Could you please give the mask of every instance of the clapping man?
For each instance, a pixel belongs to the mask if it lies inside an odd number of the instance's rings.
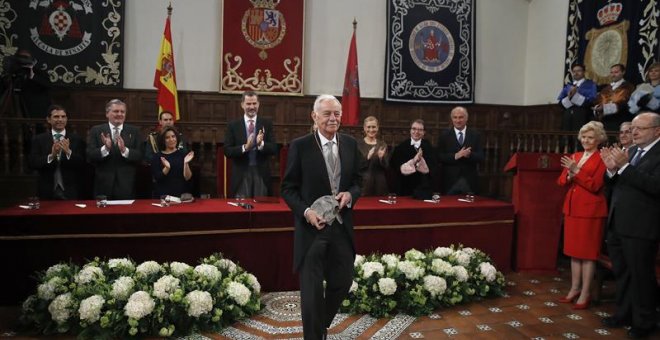
[[[135,199],[135,183],[136,167],[142,159],[142,139],[138,128],[125,123],[127,108],[125,103],[118,99],[113,99],[106,104],[105,111],[108,122],[95,126],[90,129],[87,147],[87,160],[95,166],[94,195],[104,195],[109,199]]]
[[[612,147],[601,149],[601,156],[607,168],[605,181],[611,188],[611,200],[607,225],[609,231],[607,242],[608,252],[611,259],[616,280],[616,311],[612,316],[603,319],[603,323],[608,327],[616,327],[631,326],[627,334],[634,339],[648,336],[655,331],[657,320],[657,307],[658,289],[655,269],[660,233],[660,115],[652,112],[638,114],[632,121],[631,127],[634,147],[628,150]]]
[[[84,172],[84,157],[85,147],[83,139],[72,132],[66,130],[68,120],[65,108],[59,105],[51,105],[48,109],[47,121],[51,129],[34,137],[32,142],[29,160],[30,167],[38,171],[38,196],[42,199],[71,200],[80,198],[80,182]]]
[[[229,196],[240,195],[246,197],[264,196],[271,195],[272,191],[270,179],[270,159],[277,151],[277,145],[274,140],[274,134],[271,121],[258,115],[259,103],[258,95],[254,92],[248,91],[242,94],[241,107],[244,112],[243,117],[229,123],[225,134],[224,151],[225,156],[232,161],[232,173],[230,181]]]

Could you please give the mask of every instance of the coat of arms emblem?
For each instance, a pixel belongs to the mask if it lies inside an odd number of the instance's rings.
[[[284,17],[281,12],[274,8],[279,4],[280,0],[250,0],[254,7],[245,11],[241,23],[241,30],[247,42],[254,47],[260,49],[259,56],[263,61],[269,56],[265,50],[274,47],[281,43],[286,33],[286,22]]]

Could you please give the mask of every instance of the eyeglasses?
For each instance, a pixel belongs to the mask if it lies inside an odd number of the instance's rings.
[[[643,131],[648,129],[652,129],[658,127],[658,125],[653,125],[655,126],[643,127],[635,126],[631,126],[631,129],[629,130],[633,131],[638,130]]]
[[[632,132],[632,131],[630,128],[629,130],[625,130],[619,131],[619,134],[631,134]]]
[[[424,131],[424,128],[411,128],[411,131],[419,132]]]

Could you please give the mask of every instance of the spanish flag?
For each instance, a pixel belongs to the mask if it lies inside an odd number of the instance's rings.
[[[165,111],[169,111],[174,113],[175,121],[180,119],[177,90],[173,49],[170,25],[170,20],[172,9],[171,5],[167,7],[168,13],[160,51],[156,66],[154,82],[154,87],[158,89],[157,102],[159,109],[159,113]]]

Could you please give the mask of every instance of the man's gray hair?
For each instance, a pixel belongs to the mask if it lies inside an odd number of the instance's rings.
[[[105,111],[106,113],[109,112],[111,106],[114,105],[122,105],[126,108],[127,107],[126,103],[119,99],[110,99],[112,100],[108,101],[105,107]]]
[[[335,96],[327,94],[322,94],[318,96],[317,96],[314,103],[313,110],[313,111],[318,113],[321,104],[326,101],[332,100],[334,101],[341,106],[340,102]]]

